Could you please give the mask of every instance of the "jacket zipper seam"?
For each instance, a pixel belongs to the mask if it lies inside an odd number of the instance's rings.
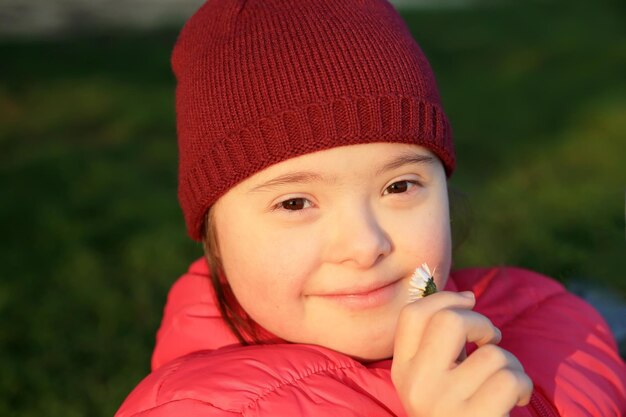
[[[535,389],[533,392],[529,405],[529,408],[535,417],[560,417],[554,406],[548,401],[542,393]]]

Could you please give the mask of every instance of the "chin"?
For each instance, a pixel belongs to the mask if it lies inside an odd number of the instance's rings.
[[[352,342],[341,346],[326,346],[361,362],[370,362],[392,358],[393,354],[393,343],[376,343],[363,341],[362,343],[354,343],[357,341],[350,341]]]
[[[382,349],[378,350],[370,350],[361,352],[357,352],[354,354],[347,354],[352,358],[361,362],[373,362],[392,358],[393,354],[393,349]]]

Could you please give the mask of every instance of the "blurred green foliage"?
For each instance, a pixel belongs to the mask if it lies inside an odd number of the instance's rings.
[[[0,168],[2,236],[0,298],[0,415],[41,416],[111,416],[128,393],[149,370],[149,357],[169,286],[202,251],[186,237],[176,198],[176,149],[173,97],[174,81],[169,68],[169,55],[178,31],[166,30],[156,33],[116,32],[50,40],[0,40]],[[563,281],[583,277],[626,296],[626,282],[623,277],[626,122],[626,88],[623,76],[626,60],[623,5],[608,1],[580,7],[573,3],[546,2],[483,8],[417,11],[404,14],[414,34],[431,61],[454,129],[459,163],[451,185],[467,194],[472,211],[470,236],[456,253],[455,266],[514,264],[540,271]]]

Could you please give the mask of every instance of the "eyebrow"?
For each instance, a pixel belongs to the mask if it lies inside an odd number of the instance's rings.
[[[406,165],[415,164],[419,165],[421,164],[425,164],[429,165],[435,162],[435,158],[431,156],[423,154],[412,152],[403,152],[403,153],[392,159],[377,171],[375,175],[378,176],[388,171],[399,168]]]
[[[335,178],[325,177],[317,173],[308,171],[300,171],[296,172],[293,172],[281,175],[268,181],[252,187],[249,191],[252,192],[262,191],[283,185],[292,184],[306,184],[316,182],[332,183],[337,179]]]
[[[320,182],[328,184],[337,183],[337,178],[322,175],[316,172],[308,171],[298,171],[284,174],[252,187],[248,192],[257,192],[266,190],[284,185],[295,184],[309,184],[315,182]],[[375,176],[379,176],[387,172],[407,165],[416,164],[420,165],[425,164],[431,164],[435,162],[435,158],[431,156],[413,152],[404,152],[389,161],[375,172]]]

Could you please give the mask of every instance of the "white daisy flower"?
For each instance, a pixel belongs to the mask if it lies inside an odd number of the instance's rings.
[[[420,267],[418,267],[411,278],[409,285],[409,302],[411,302],[437,292],[436,286],[434,282],[434,274],[436,267],[431,274],[431,272],[427,264],[423,263]]]

